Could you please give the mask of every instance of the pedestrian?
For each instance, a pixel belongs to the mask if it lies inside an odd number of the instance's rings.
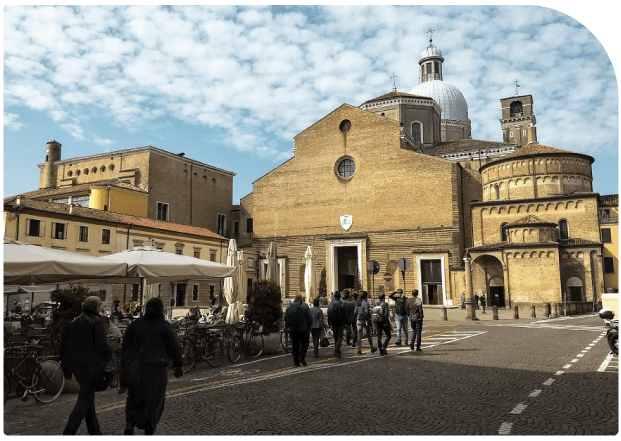
[[[482,294],[479,298],[481,305],[483,315],[484,314],[487,312],[485,312],[486,304],[486,297],[483,295]]]
[[[387,349],[389,342],[391,338],[391,333],[388,304],[385,301],[385,294],[381,293],[375,306],[380,308],[380,315],[379,320],[377,323],[377,341],[378,347],[380,351],[380,355],[387,355]],[[383,345],[382,343],[382,333],[386,335]]]
[[[345,310],[345,304],[340,299],[341,297],[339,291],[334,291],[334,300],[329,304],[327,309],[328,319],[328,325],[332,328],[335,341],[335,347],[334,354],[337,358],[341,358],[341,347],[344,328],[347,322],[347,318]]]
[[[164,306],[161,298],[151,298],[147,303],[145,309],[145,315],[133,321],[128,327],[124,335],[121,356],[121,366],[126,366],[135,356],[140,357],[140,380],[138,384],[128,385],[128,392],[125,411],[126,419],[125,435],[132,435],[135,426],[144,431],[145,435],[153,435],[164,409],[166,388],[168,381],[168,367],[173,366],[175,378],[183,376],[183,363],[180,348],[171,324],[164,319]]]
[[[309,333],[313,324],[313,320],[308,305],[303,302],[303,295],[297,294],[293,302],[287,307],[285,314],[285,327],[292,340],[292,353],[295,367],[299,367],[300,365],[307,366],[305,359],[306,354],[309,344]]]
[[[102,435],[95,409],[96,373],[103,371],[111,356],[111,352],[107,342],[106,333],[103,322],[100,316],[102,305],[100,298],[96,296],[89,296],[82,303],[82,313],[69,324],[62,334],[59,352],[61,365],[64,376],[69,379],[74,375],[80,387],[76,403],[69,417],[63,432],[64,435],[75,435],[84,418],[89,435]]]
[[[465,300],[465,293],[462,293],[461,296],[461,300],[462,306],[461,304],[461,309],[466,309]]]
[[[371,352],[374,353],[377,349],[373,345],[370,323],[370,318],[371,318],[368,301],[368,293],[364,290],[360,296],[359,301],[355,310],[355,315],[357,319],[358,348],[357,352],[358,356],[362,354],[361,347],[362,343],[363,333],[366,330],[368,341],[371,348]]]
[[[396,346],[401,346],[402,336],[402,327],[403,329],[405,345],[408,346],[408,320],[406,308],[407,297],[401,288],[389,295],[389,298],[395,302],[395,324],[397,329],[396,334]]]
[[[318,297],[313,300],[313,307],[310,308],[310,313],[312,318],[311,333],[313,338],[314,350],[314,358],[319,358],[320,337],[324,326],[323,317],[323,313],[320,307],[319,309],[320,300]]]
[[[349,345],[351,341],[351,347],[354,348],[357,346],[357,341],[358,337],[356,321],[355,313],[355,309],[357,305],[356,301],[353,297],[348,294],[346,301],[347,323],[346,327],[347,333],[347,345]]]
[[[475,309],[478,310],[479,310],[479,296],[475,294],[474,298],[475,302]]]
[[[410,320],[413,334],[410,346],[410,350],[414,350],[414,344],[416,344],[416,351],[422,351],[421,346],[422,329],[424,316],[422,299],[418,297],[418,290],[415,288],[412,292],[413,299],[408,304],[408,316]]]

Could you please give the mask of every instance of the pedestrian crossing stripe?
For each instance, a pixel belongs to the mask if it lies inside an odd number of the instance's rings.
[[[520,324],[500,323],[492,325],[494,326],[505,326],[525,328],[536,329],[556,329],[582,331],[589,331],[602,332],[602,326],[590,326],[568,325],[564,325],[560,324],[556,325],[552,324],[543,324],[536,322],[524,324]]]

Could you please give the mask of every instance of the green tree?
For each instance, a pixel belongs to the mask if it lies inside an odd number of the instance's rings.
[[[264,334],[268,334],[279,331],[279,322],[283,317],[281,293],[281,289],[277,284],[270,280],[259,280],[253,284],[251,294],[248,301],[248,308],[245,315],[249,320],[262,325]]]

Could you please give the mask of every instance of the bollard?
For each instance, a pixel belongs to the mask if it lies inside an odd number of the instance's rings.
[[[493,311],[493,320],[499,320],[498,313],[498,307],[496,306],[494,306],[492,307]]]
[[[531,306],[531,310],[530,317],[532,318],[536,318],[536,314],[535,305],[533,305]]]
[[[446,321],[448,320],[447,314],[447,310],[445,306],[442,306],[441,309],[441,320]]]
[[[519,319],[519,316],[518,307],[516,304],[514,307],[514,319]]]
[[[558,317],[560,313],[559,310],[559,305],[558,303],[554,303],[553,306],[553,315],[554,317]]]
[[[551,307],[550,303],[544,303],[544,309],[543,316],[546,317],[550,317],[551,313]]]

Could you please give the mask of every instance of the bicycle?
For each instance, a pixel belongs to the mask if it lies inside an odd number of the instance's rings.
[[[24,346],[12,346],[5,349],[4,390],[4,404],[8,400],[12,387],[12,383],[16,381],[16,394],[22,396],[22,401],[28,401],[28,394],[32,394],[38,402],[46,404],[55,401],[63,390],[65,379],[57,356],[38,356],[45,347],[36,345],[28,345]],[[8,361],[21,360],[15,367],[10,367]]]
[[[235,326],[238,332],[238,334],[232,338],[229,344],[229,358],[232,362],[236,362],[243,353],[247,357],[255,358],[261,355],[264,347],[264,340],[263,336],[260,332],[260,325],[252,322],[237,323]]]
[[[286,353],[290,353],[292,350],[292,339],[290,333],[289,333],[287,328],[284,328],[280,330],[280,343],[283,349]]]

